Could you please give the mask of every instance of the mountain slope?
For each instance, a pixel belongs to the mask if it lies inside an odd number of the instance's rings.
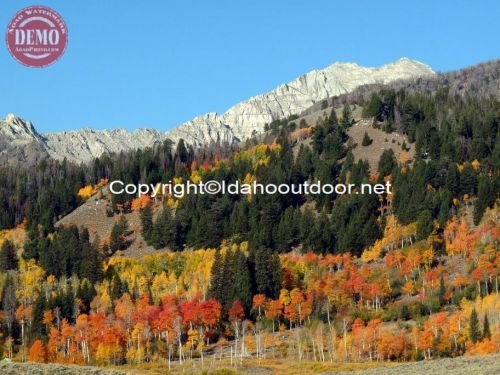
[[[49,157],[48,153],[45,146],[45,141],[41,135],[36,131],[31,122],[22,120],[14,115],[10,114],[4,120],[0,120],[0,165],[5,164],[11,165],[20,163],[31,165],[36,163],[40,160]]]
[[[385,84],[401,80],[435,75],[431,68],[419,62],[403,58],[395,62],[376,68],[369,68],[350,63],[336,63],[324,69],[310,72],[267,93],[256,96],[235,105],[223,114],[211,113],[196,117],[165,133],[152,129],[139,129],[131,132],[121,129],[97,131],[90,129],[52,133],[41,135],[36,132],[31,123],[13,115],[8,115],[6,119],[0,122],[0,156],[10,164],[21,161],[30,164],[48,155],[56,159],[66,158],[76,163],[87,162],[107,152],[117,152],[153,146],[169,138],[176,143],[182,138],[189,144],[199,146],[213,143],[237,143],[263,131],[266,123],[300,113],[322,100],[332,96],[348,93],[363,85],[370,84]]]
[[[264,94],[253,97],[232,107],[226,112],[220,115],[213,113],[193,119],[166,133],[176,142],[180,137],[193,144],[206,143],[206,138],[201,141],[199,137],[189,137],[191,133],[203,126],[211,126],[216,129],[220,129],[225,125],[229,126],[238,139],[243,140],[251,136],[253,132],[259,133],[264,130],[264,125],[276,119],[284,118],[302,112],[317,102],[329,97],[348,93],[360,86],[368,84],[386,84],[391,82],[425,76],[431,76],[435,75],[431,68],[421,63],[407,58],[403,58],[395,62],[378,68],[369,68],[350,63],[336,63],[322,70],[315,70],[303,75],[288,83],[279,86],[274,90]]]

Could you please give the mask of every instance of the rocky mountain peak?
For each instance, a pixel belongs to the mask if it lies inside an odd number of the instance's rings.
[[[40,135],[30,122],[10,113],[0,124],[0,155],[5,154],[10,150],[24,146],[33,148],[34,144],[53,158],[60,159],[66,158],[77,163],[90,161],[106,152],[117,152],[140,148],[149,147],[162,142],[168,138],[175,142],[182,138],[189,144],[199,146],[214,143],[236,143],[264,131],[265,124],[294,114],[298,114],[315,104],[327,98],[351,92],[361,85],[379,83],[387,84],[394,81],[411,79],[435,74],[431,68],[424,64],[407,58],[402,58],[394,62],[380,67],[365,67],[352,63],[335,63],[323,69],[311,71],[266,93],[252,97],[231,107],[224,113],[220,114],[213,112],[198,116],[164,133],[151,129],[140,129],[130,132],[124,129],[106,130],[94,130],[87,128],[76,131],[65,131]]]
[[[19,143],[23,143],[35,141],[39,141],[43,138],[36,130],[31,122],[27,121],[16,115],[12,113],[9,113],[4,120],[0,120],[0,133],[3,139],[10,142]]]

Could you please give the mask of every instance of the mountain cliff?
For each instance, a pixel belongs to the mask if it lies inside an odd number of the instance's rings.
[[[277,119],[300,113],[322,100],[330,97],[348,93],[363,85],[376,83],[383,84],[425,76],[431,76],[435,74],[432,69],[424,64],[403,57],[396,62],[376,68],[370,68],[350,63],[336,63],[324,69],[310,72],[269,92],[251,98],[235,105],[223,114],[211,113],[196,117],[164,133],[153,129],[138,129],[132,132],[121,129],[99,131],[86,128],[81,130],[42,134],[38,133],[30,122],[9,114],[5,120],[0,121],[0,157],[3,163],[12,163],[18,161],[31,163],[48,156],[58,159],[66,158],[74,162],[87,162],[107,152],[117,152],[152,146],[171,138],[175,143],[182,138],[189,144],[196,146],[213,143],[236,143],[263,131],[265,124]]]
[[[386,84],[396,81],[425,76],[435,75],[432,69],[424,64],[406,58],[402,58],[395,62],[376,68],[369,68],[351,63],[336,63],[322,70],[315,70],[303,75],[288,83],[279,86],[270,92],[256,96],[237,104],[221,115],[211,113],[204,116],[200,116],[177,127],[166,134],[175,141],[182,137],[191,144],[205,143],[210,139],[197,136],[189,136],[201,128],[209,126],[213,129],[220,129],[227,125],[239,140],[243,140],[251,136],[254,132],[259,133],[264,130],[264,125],[276,119],[284,118],[294,114],[298,114],[320,101],[326,98],[343,94],[350,92],[360,86],[368,84]]]

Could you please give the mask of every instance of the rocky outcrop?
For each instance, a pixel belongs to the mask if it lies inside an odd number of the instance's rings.
[[[140,129],[130,132],[124,129],[104,130],[99,131],[87,128],[77,131],[67,131],[45,134],[45,145],[48,152],[53,158],[60,159],[66,158],[73,161],[80,161],[87,162],[105,153],[120,153],[118,152],[147,147],[151,147],[157,144],[161,144],[166,138],[165,134],[153,129]]]
[[[0,120],[0,165],[25,165],[23,164],[31,165],[35,164],[42,159],[50,157],[44,145],[45,141],[41,135],[36,131],[31,122],[23,120],[13,114],[9,114],[4,120]]]
[[[88,128],[76,131],[41,134],[37,133],[31,123],[13,115],[8,115],[6,119],[0,122],[0,162],[14,163],[18,161],[33,163],[49,155],[56,159],[67,159],[74,162],[87,162],[103,154],[153,146],[169,138],[175,142],[182,138],[189,144],[199,146],[213,143],[237,143],[263,131],[266,123],[300,113],[315,104],[327,98],[350,92],[362,85],[376,83],[385,84],[400,80],[435,75],[432,69],[419,62],[403,58],[393,63],[377,68],[369,68],[350,63],[336,63],[324,69],[310,72],[265,94],[259,95],[237,104],[223,114],[211,113],[197,117],[165,133],[152,129],[139,129],[131,132],[121,129],[96,131]]]
[[[226,112],[220,115],[213,113],[198,117],[181,125],[166,134],[175,140],[182,137],[189,143],[205,143],[213,139],[205,130],[219,131],[225,126],[232,130],[233,135],[240,140],[244,140],[253,134],[262,132],[266,123],[300,113],[323,99],[347,93],[362,85],[379,83],[383,84],[435,74],[431,68],[424,64],[403,57],[396,62],[376,68],[369,68],[351,63],[336,63],[322,70],[315,70],[306,74],[267,93],[253,97],[232,107]]]

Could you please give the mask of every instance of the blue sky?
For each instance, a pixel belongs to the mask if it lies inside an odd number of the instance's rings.
[[[135,1],[115,0],[45,1],[1,0],[0,5],[0,30],[4,32],[9,21],[17,11],[26,6],[37,4],[49,6],[62,15],[69,28],[69,43],[65,55],[53,65],[42,69],[23,67],[11,57],[4,43],[0,43],[0,118],[11,112],[33,121],[40,132],[67,130],[90,126],[96,129],[123,127],[130,129],[149,126],[165,131],[199,114],[213,111],[222,112],[237,102],[275,87],[313,69],[322,68],[336,61],[354,62],[368,66],[376,66],[393,61],[403,56],[422,61],[438,71],[449,71],[500,57],[498,22],[500,6],[498,1],[415,1],[410,5],[403,1],[316,1],[312,0],[268,1]]]

